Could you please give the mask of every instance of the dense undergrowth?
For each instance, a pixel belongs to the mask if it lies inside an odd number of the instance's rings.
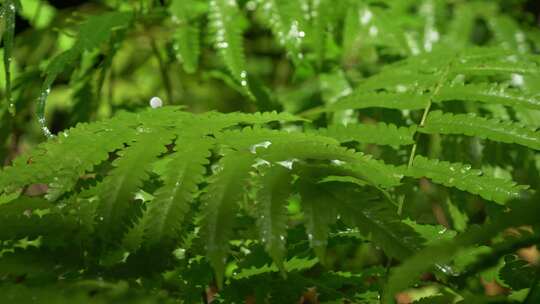
[[[540,32],[533,16],[524,10],[524,1],[407,0],[403,1],[321,0],[261,0],[81,1],[77,7],[59,8],[44,0],[3,0],[1,14],[4,65],[0,128],[0,156],[5,164],[0,172],[0,303],[540,303],[539,233],[540,131]]]

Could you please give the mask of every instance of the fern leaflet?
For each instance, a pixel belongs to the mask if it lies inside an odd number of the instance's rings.
[[[275,165],[263,170],[263,174],[259,178],[261,187],[256,191],[257,221],[261,239],[265,246],[267,252],[282,272],[284,268],[283,261],[285,254],[285,238],[287,226],[287,208],[288,198],[292,192],[292,176],[290,170],[278,165]]]
[[[165,152],[165,145],[172,141],[172,134],[165,132],[160,134],[156,132],[140,132],[132,145],[120,152],[121,157],[113,163],[115,167],[107,177],[103,180],[99,194],[99,205],[97,211],[96,218],[99,224],[98,228],[104,240],[108,240],[113,243],[115,237],[119,237],[124,231],[126,224],[126,216],[129,212],[131,203],[134,198],[135,191],[140,187],[142,182],[148,177],[147,172],[151,164],[161,153]]]
[[[215,46],[218,50],[226,65],[235,80],[249,93],[248,82],[246,65],[244,56],[244,52],[241,28],[238,21],[240,17],[240,12],[235,0],[212,0],[210,3],[210,13],[209,15],[214,33],[214,38]]]
[[[238,204],[242,198],[245,182],[248,177],[255,159],[255,155],[250,153],[229,151],[218,163],[218,172],[213,176],[207,189],[202,198],[204,209],[204,215],[202,223],[202,228],[206,245],[207,256],[216,273],[216,278],[219,286],[222,286],[229,246],[228,242],[232,231],[235,212],[238,208]]]
[[[422,156],[416,156],[411,167],[404,171],[405,175],[417,178],[426,177],[437,183],[450,187],[454,187],[464,191],[479,195],[485,199],[501,204],[513,198],[519,197],[521,191],[525,190],[528,187],[515,185],[517,184],[513,182],[505,179],[491,177],[483,175],[480,170],[471,169],[470,165],[461,164],[429,159]]]
[[[419,129],[419,132],[432,134],[436,133],[445,134],[462,134],[470,136],[476,136],[506,143],[515,143],[529,147],[536,150],[540,150],[540,132],[533,130],[522,125],[506,121],[501,121],[497,119],[488,119],[479,117],[472,113],[468,114],[459,114],[455,115],[448,113],[443,113],[440,111],[434,111],[429,114],[425,126]]]
[[[185,215],[189,209],[189,204],[198,188],[198,184],[202,181],[205,170],[204,166],[208,163],[209,152],[212,142],[208,139],[193,139],[187,138],[181,138],[174,154],[170,156],[171,160],[168,164],[168,168],[164,176],[164,185],[155,192],[155,197],[149,205],[147,210],[143,216],[148,218],[144,222],[145,227],[144,232],[146,236],[145,240],[150,245],[168,244],[177,239]],[[182,143],[183,140],[187,142]]]

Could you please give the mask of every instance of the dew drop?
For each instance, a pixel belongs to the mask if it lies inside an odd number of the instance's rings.
[[[222,42],[218,42],[216,46],[218,47],[216,48],[223,49],[228,48],[228,43],[224,41],[220,41]]]
[[[260,143],[252,145],[250,148],[250,152],[254,154],[256,153],[256,149],[260,147],[265,148],[265,149],[269,147],[272,143],[269,141],[265,141]]]
[[[363,11],[360,17],[360,22],[363,26],[364,25],[368,24],[371,20],[373,16],[373,13],[369,10],[367,9]]]
[[[511,81],[512,85],[516,86],[517,87],[522,87],[525,83],[523,75],[514,73],[514,74],[511,75]]]
[[[334,159],[335,160],[331,160],[332,164],[334,164],[338,166],[340,166],[344,164],[345,164],[345,162],[340,160]]]
[[[162,100],[158,97],[152,97],[149,102],[150,105],[152,109],[158,108],[163,106],[163,104]]]

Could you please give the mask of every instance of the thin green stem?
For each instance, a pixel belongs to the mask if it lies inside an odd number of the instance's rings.
[[[442,74],[438,81],[434,90],[430,97],[422,115],[422,117],[419,123],[419,128],[424,127],[430,110],[433,102],[433,98],[438,94],[444,82],[447,78],[452,62],[450,62]],[[419,133],[416,133],[415,137],[415,141],[411,149],[407,166],[407,169],[411,168],[413,164],[414,159],[416,155],[418,144]],[[404,196],[402,195],[399,200],[398,211],[398,215],[402,216],[404,201]]]

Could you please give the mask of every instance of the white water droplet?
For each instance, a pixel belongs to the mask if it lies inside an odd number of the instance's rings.
[[[524,84],[525,83],[523,75],[514,73],[514,74],[511,75],[511,81],[512,85],[516,86],[517,87],[522,87]]]
[[[223,49],[228,48],[228,43],[224,41],[220,41],[222,42],[219,42],[216,44],[217,48]]]
[[[297,159],[292,159],[290,160],[280,161],[276,163],[290,170],[292,170],[293,165],[296,160]]]
[[[149,102],[151,108],[158,108],[163,106],[163,104],[162,100],[158,97],[152,97]]]
[[[373,14],[369,9],[365,9],[360,16],[360,22],[363,26],[364,25],[368,24],[371,20],[373,16]]]
[[[254,154],[256,153],[256,149],[260,147],[265,148],[265,149],[269,147],[272,143],[269,141],[265,141],[260,143],[252,145],[250,148],[250,152]]]
[[[332,162],[330,163],[337,165],[337,166],[341,166],[341,165],[345,164],[345,162],[340,160],[335,159],[330,161]]]

